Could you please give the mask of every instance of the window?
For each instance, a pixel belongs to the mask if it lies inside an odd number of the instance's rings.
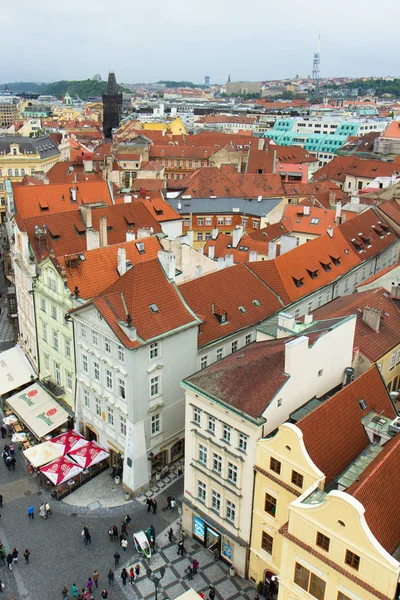
[[[393,352],[391,356],[390,366],[390,370],[394,368],[396,359],[396,352]]]
[[[359,569],[360,559],[360,557],[354,553],[349,550],[346,550],[345,561],[346,565],[347,565],[357,570]]]
[[[124,399],[126,398],[126,396],[125,381],[122,379],[119,378],[117,379],[118,383],[118,396]]]
[[[279,461],[273,457],[271,457],[270,460],[270,470],[274,472],[279,475],[281,472],[281,462]]]
[[[122,416],[120,416],[120,433],[125,436],[126,436],[126,418]]]
[[[208,418],[208,431],[211,433],[215,434],[215,425],[216,421],[214,417],[210,416]]]
[[[104,348],[106,353],[111,354],[111,344],[109,340],[105,339],[104,344]]]
[[[207,367],[208,365],[208,355],[201,357],[200,362],[200,368],[203,369]]]
[[[293,470],[292,471],[291,482],[298,487],[301,488],[303,487],[303,476],[297,472]]]
[[[266,493],[265,496],[265,503],[264,508],[265,512],[266,512],[272,516],[275,517],[276,512],[276,508],[277,502],[275,498],[270,495],[270,494]]]
[[[125,350],[123,346],[119,345],[118,346],[118,360],[124,363],[125,355]]]
[[[106,370],[106,387],[111,390],[112,390],[113,386],[113,375],[111,371],[107,369]]]
[[[262,533],[261,548],[269,554],[272,555],[273,543],[273,539],[270,535],[263,531]]]
[[[259,227],[259,222],[255,220],[253,220],[253,227],[254,229],[258,229]]]
[[[400,349],[397,350],[396,364],[399,364],[400,362]]]
[[[245,336],[245,344],[246,346],[250,344],[251,344],[252,340],[252,334],[250,333]]]
[[[203,226],[204,224],[204,218],[199,218],[198,216],[197,221],[198,226]]]
[[[223,358],[224,350],[223,348],[218,348],[216,354],[216,360],[219,361]]]
[[[330,542],[330,538],[326,536],[319,532],[317,532],[316,543],[317,547],[318,546],[327,552],[329,551]]]
[[[239,444],[238,449],[246,453],[247,449],[248,436],[242,433],[240,433],[239,436]]]
[[[42,325],[42,336],[44,341],[47,342],[47,324],[43,322]]]
[[[151,417],[151,435],[155,435],[158,434],[161,430],[161,422],[160,413],[157,413]]]
[[[57,320],[57,308],[53,305],[51,305],[51,317],[56,320]]]
[[[71,358],[71,343],[69,339],[67,338],[65,338],[65,355],[67,358]]]
[[[203,241],[203,233],[197,233],[197,241]]]
[[[206,484],[200,481],[198,481],[198,486],[197,490],[198,490],[197,494],[198,500],[203,501],[201,502],[206,502],[206,496],[207,488]]]
[[[53,348],[58,351],[58,332],[54,331],[53,332]]]
[[[323,369],[322,369],[318,371],[318,377],[321,377],[323,374]]]
[[[44,367],[47,372],[50,370],[50,364],[49,355],[47,354],[43,354],[44,358]]]
[[[88,408],[89,408],[90,404],[90,396],[89,391],[88,389],[84,389],[84,406]]]
[[[25,169],[21,169],[21,176],[25,176]]]
[[[201,413],[200,409],[196,408],[194,408],[193,411],[193,419],[194,423],[200,425],[201,421]]]
[[[156,376],[150,379],[150,397],[154,397],[161,393],[160,392],[160,376]]]
[[[306,591],[308,591],[309,582],[310,576],[310,571],[298,563],[296,563],[295,566],[294,583],[295,583],[300,587]]]
[[[153,359],[158,357],[159,355],[159,343],[157,342],[153,342],[155,343],[150,344],[150,359]]]
[[[346,595],[339,591],[338,593],[337,600],[351,600],[350,597],[346,596]]]
[[[364,399],[362,399],[359,401],[359,405],[361,410],[365,410],[367,406],[367,405]],[[378,364],[378,369],[380,370],[379,366]]]
[[[65,370],[65,374],[66,386],[68,390],[72,390],[72,375],[70,372],[66,371]]]
[[[205,220],[205,225],[207,226],[211,226],[212,224],[212,218],[210,217],[206,217]]]
[[[232,223],[232,218],[230,217],[226,218],[225,219],[225,225],[230,226]]]
[[[107,420],[108,424],[113,425],[114,425],[114,410],[112,407],[108,406],[107,407]]]
[[[100,366],[98,362],[94,361],[93,364],[93,369],[94,379],[98,381],[100,381]]]
[[[95,404],[96,414],[97,416],[101,416],[101,402],[99,398],[97,396],[95,399]]]
[[[231,343],[231,349],[232,353],[236,352],[238,349],[238,341],[236,340]]]
[[[98,346],[98,335],[96,331],[92,330],[92,342],[94,346]]]
[[[55,362],[54,365],[55,378],[56,384],[57,386],[61,386],[61,373],[60,364],[59,364]]]
[[[86,339],[87,335],[86,326],[82,324],[81,325],[80,329],[81,335],[81,337],[84,339]]]
[[[213,470],[219,474],[223,473],[222,472],[222,457],[214,453],[213,456]]]
[[[198,457],[199,462],[206,466],[207,462],[207,448],[204,446],[200,444],[199,446],[199,450]]]
[[[229,521],[233,523],[235,522],[236,508],[235,504],[228,500],[227,499],[226,506],[226,519]]]
[[[41,310],[44,312],[46,312],[46,300],[43,298],[41,298]]]
[[[227,425],[223,425],[223,440],[228,443],[230,443],[231,439],[231,427]]]
[[[237,466],[231,463],[228,463],[228,473],[227,477],[229,481],[235,484],[237,483],[237,479],[238,473]]]
[[[244,228],[246,228],[248,223],[248,219],[246,218],[242,218],[242,222],[241,223]]]
[[[14,172],[15,177],[18,177],[19,175],[19,170],[17,169],[15,169]]]
[[[88,359],[87,355],[83,354],[82,355],[82,368],[85,373],[88,373]]]
[[[214,490],[212,492],[212,509],[219,513],[220,512],[221,502],[221,497],[219,493]]]
[[[217,223],[219,226],[223,226],[224,224],[224,218],[220,217],[217,218]]]

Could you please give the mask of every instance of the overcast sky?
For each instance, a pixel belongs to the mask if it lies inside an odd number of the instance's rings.
[[[400,0],[318,0],[174,0],[33,0],[19,0],[19,2],[5,2],[0,14],[0,82],[15,81],[51,81],[63,79],[88,79],[98,72],[105,79],[109,70],[115,70],[118,82],[148,82],[163,79],[202,81],[205,75],[211,75],[211,82],[224,83],[230,72],[232,80],[259,80],[310,75],[319,28],[321,32],[321,76],[400,76],[400,38],[398,26],[400,14]]]

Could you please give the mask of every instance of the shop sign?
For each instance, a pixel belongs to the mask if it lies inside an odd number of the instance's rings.
[[[232,549],[228,544],[224,543],[223,546],[223,550],[222,552],[223,554],[227,559],[231,561],[232,559]]]
[[[194,535],[203,541],[204,541],[205,537],[205,525],[204,521],[197,517],[193,517],[193,531]]]

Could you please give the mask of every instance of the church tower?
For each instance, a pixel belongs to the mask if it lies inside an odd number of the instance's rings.
[[[115,75],[112,71],[109,75],[107,86],[107,93],[102,95],[103,103],[103,132],[106,140],[112,138],[112,130],[118,127],[119,125],[122,113],[122,92],[118,93],[117,88],[117,84]]]

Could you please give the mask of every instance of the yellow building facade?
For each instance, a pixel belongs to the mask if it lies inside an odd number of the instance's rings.
[[[165,132],[169,131],[173,135],[186,135],[186,131],[185,127],[180,118],[181,117],[177,117],[173,120],[165,123],[141,122],[139,121],[144,130],[161,131],[165,131]]]

